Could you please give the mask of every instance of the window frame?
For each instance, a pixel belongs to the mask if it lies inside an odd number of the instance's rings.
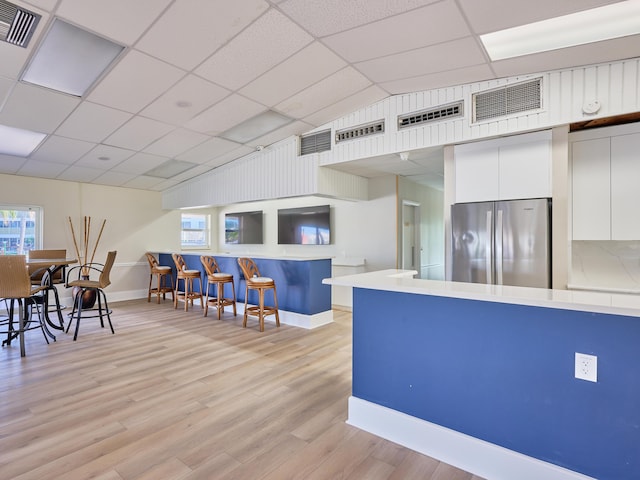
[[[180,239],[181,249],[187,250],[210,249],[211,243],[211,214],[205,213],[193,213],[181,212],[181,222]],[[185,217],[202,217],[205,224],[204,228],[194,228],[192,224],[190,228],[185,228]],[[204,242],[202,243],[185,242],[185,237],[189,236],[189,234],[197,233],[201,232],[204,237]]]
[[[8,204],[0,203],[0,254],[8,254],[13,255],[18,254],[27,255],[28,251],[33,250],[41,249],[43,245],[43,207],[37,205],[19,204]],[[19,250],[17,246],[14,252],[10,245],[8,252],[6,244],[2,239],[5,234],[4,229],[13,227],[5,227],[4,223],[8,217],[2,212],[28,212],[34,212],[34,220],[33,245],[23,245]],[[10,235],[10,231],[9,233],[5,235]]]

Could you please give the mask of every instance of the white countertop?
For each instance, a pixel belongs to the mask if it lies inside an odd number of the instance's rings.
[[[316,256],[306,257],[282,255],[256,254],[241,252],[214,252],[208,251],[189,250],[178,252],[182,255],[205,255],[217,257],[230,257],[234,258],[243,257],[249,257],[255,259],[270,259],[277,260],[300,261],[327,260],[331,260],[332,256]],[[170,254],[174,252],[161,251],[162,254]]]
[[[334,285],[427,295],[533,306],[551,308],[640,317],[640,295],[630,295],[600,292],[562,290],[492,285],[445,281],[427,280],[413,278],[417,272],[408,270],[396,270],[392,269],[324,279],[323,283]]]

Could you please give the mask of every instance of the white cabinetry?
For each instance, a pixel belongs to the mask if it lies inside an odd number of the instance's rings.
[[[455,147],[455,195],[457,203],[468,202],[551,197],[551,131],[545,131],[462,145]]]
[[[586,131],[572,137],[572,224],[573,240],[640,240],[640,216],[638,209],[640,200],[640,125],[628,125],[626,126],[603,128],[593,132]],[[598,138],[586,138],[591,135]]]

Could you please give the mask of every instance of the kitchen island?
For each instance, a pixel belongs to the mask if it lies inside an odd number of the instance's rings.
[[[628,295],[488,285],[414,279],[411,271],[390,270],[326,279],[325,283],[353,287],[353,384],[348,423],[489,479],[640,479],[640,362],[635,361],[640,350],[640,297]],[[597,356],[597,383],[575,378],[576,353]]]
[[[276,283],[280,321],[285,324],[306,328],[315,328],[333,321],[331,306],[331,288],[321,281],[331,275],[331,259],[327,257],[272,257],[251,255],[263,276],[273,278]],[[220,253],[186,251],[181,253],[189,269],[200,270],[203,286],[206,286],[206,274],[200,259],[200,255],[209,255],[215,258],[222,272],[233,274],[234,280],[238,312],[244,313],[245,289],[245,282],[237,262],[238,258],[246,255],[235,255]],[[159,262],[163,265],[171,266],[174,279],[176,274],[175,266],[170,253],[158,253]],[[258,304],[257,292],[250,291],[248,304]],[[231,296],[230,286],[225,284],[225,296]],[[267,295],[266,302],[272,301],[270,295]]]

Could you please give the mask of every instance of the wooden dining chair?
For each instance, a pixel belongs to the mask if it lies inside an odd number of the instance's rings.
[[[205,269],[207,276],[207,281],[205,289],[204,308],[204,316],[207,316],[209,304],[216,307],[218,319],[220,319],[221,315],[224,311],[225,306],[232,306],[234,316],[237,316],[236,305],[236,299],[234,279],[233,274],[221,272],[216,260],[213,256],[206,256],[204,255],[199,258]],[[224,287],[227,283],[231,285],[232,297],[224,297]],[[210,297],[210,285],[216,285],[216,296]]]
[[[110,277],[110,273],[116,258],[117,251],[110,251],[104,264],[94,263],[90,263],[72,267],[69,271],[66,286],[69,288],[74,288],[73,301],[74,302],[72,312],[69,314],[70,320],[66,330],[68,332],[73,321],[77,321],[73,341],[77,339],[79,329],[80,321],[84,314],[85,319],[91,317],[100,319],[100,324],[104,329],[104,317],[108,321],[112,334],[116,334],[115,333],[110,317],[111,311],[108,306],[108,304],[104,289],[111,284]],[[87,291],[91,294],[95,294],[98,305],[97,309],[86,306]],[[91,279],[91,274],[98,275],[98,279]]]
[[[37,328],[41,329],[48,344],[49,342],[43,316],[40,307],[41,303],[36,298],[45,288],[41,286],[32,286],[26,263],[26,257],[22,255],[0,255],[0,297],[8,301],[10,305],[8,318],[6,322],[7,330],[7,337],[4,343],[10,345],[12,340],[18,336],[20,345],[20,354],[23,358],[26,354],[25,349],[24,333],[29,330]],[[18,301],[18,325],[16,329],[13,318],[13,304]],[[37,321],[33,320],[31,314],[34,306],[37,314]]]
[[[260,272],[254,261],[251,258],[243,257],[236,259],[244,276],[246,286],[245,293],[245,299],[243,327],[246,327],[248,315],[257,316],[259,321],[259,328],[262,333],[264,330],[264,318],[268,315],[275,315],[276,323],[276,327],[280,326],[278,306],[275,281],[271,278],[261,276]],[[256,290],[258,293],[258,306],[248,305],[249,291]],[[273,306],[269,306],[265,305],[265,292],[269,290],[273,290]]]

